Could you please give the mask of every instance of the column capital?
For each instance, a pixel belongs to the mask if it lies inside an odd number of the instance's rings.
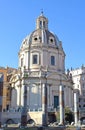
[[[78,89],[74,89],[73,92],[75,93],[79,93],[79,90]]]

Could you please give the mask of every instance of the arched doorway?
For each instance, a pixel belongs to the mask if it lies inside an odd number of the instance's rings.
[[[81,124],[85,124],[85,117],[81,117],[81,118],[80,121],[81,119]]]

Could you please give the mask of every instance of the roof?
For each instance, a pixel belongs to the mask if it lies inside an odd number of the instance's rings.
[[[50,43],[56,47],[58,47],[58,46],[60,42],[58,38],[55,34],[48,30],[48,19],[42,14],[37,18],[36,23],[36,29],[27,36],[26,35],[26,39],[25,37],[23,41],[22,40],[22,44],[20,48],[20,49],[26,47],[28,47],[30,45],[31,47],[31,44],[38,44],[36,43],[44,45],[49,45]]]

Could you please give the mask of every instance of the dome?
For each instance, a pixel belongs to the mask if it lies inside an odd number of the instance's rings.
[[[25,48],[29,46],[30,45],[37,45],[35,44],[42,45],[40,44],[44,45],[48,46],[46,45],[50,46],[50,45],[55,47],[59,47],[58,46],[60,42],[57,36],[53,33],[48,30],[48,19],[42,14],[37,18],[36,23],[36,29],[22,41],[22,43],[21,48]]]
[[[19,67],[23,68],[24,65],[26,68],[27,69],[31,69],[29,70],[36,69],[34,70],[40,69],[40,66],[43,66],[43,68],[47,68],[45,67],[48,66],[51,68],[49,69],[60,70],[64,70],[64,61],[65,55],[64,51],[62,47],[61,40],[60,42],[58,38],[53,32],[49,31],[48,26],[48,20],[44,15],[40,15],[37,19],[36,26],[35,30],[27,36],[26,37],[22,42],[22,44],[20,50],[18,54],[19,54]],[[60,58],[60,62],[59,60]],[[47,58],[44,58],[45,57]]]

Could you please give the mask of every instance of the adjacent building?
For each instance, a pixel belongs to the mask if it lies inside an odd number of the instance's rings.
[[[13,75],[15,71],[16,73],[16,69],[8,67],[4,68],[6,67],[0,67],[0,74],[4,75],[3,76],[3,88],[2,92],[3,98],[2,106],[2,110],[5,111],[9,109],[11,99],[10,90],[10,78],[12,75],[12,73]]]
[[[79,94],[78,103],[79,117],[79,119],[83,120],[84,118],[85,120],[85,68],[82,64],[81,68],[71,69],[70,73],[72,74],[72,77],[74,85],[73,84],[74,88],[75,89],[79,90]]]

